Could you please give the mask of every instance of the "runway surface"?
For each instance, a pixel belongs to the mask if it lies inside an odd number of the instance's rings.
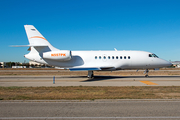
[[[94,78],[90,79],[85,76],[49,76],[51,75],[45,76],[41,75],[37,76],[24,76],[11,75],[7,76],[0,76],[0,86],[35,86],[33,87],[40,86],[180,86],[180,76],[151,76],[147,78],[146,78],[143,76],[95,76]],[[55,77],[55,84],[53,84],[53,77]]]
[[[153,119],[158,120],[171,119],[176,120],[180,119],[180,101],[166,101],[160,100],[162,101],[154,100],[100,100],[98,101],[88,101],[78,102],[66,101],[62,102],[56,101],[36,101],[38,102],[30,101],[14,102],[8,101],[0,102],[0,119],[15,119],[17,120],[22,119],[20,120],[29,119],[62,119],[64,120],[68,119],[79,120],[79,119],[90,120],[114,119],[133,120],[146,119],[150,120]]]

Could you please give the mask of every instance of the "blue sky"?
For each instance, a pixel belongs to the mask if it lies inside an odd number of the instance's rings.
[[[29,44],[24,28],[24,24],[34,25],[51,44],[56,47],[63,50],[114,50],[115,47],[118,50],[137,50],[153,52],[161,58],[174,61],[180,59],[180,1],[179,0],[0,0],[0,38],[1,44],[0,55],[0,61],[9,61],[20,62],[29,61],[22,56],[28,52],[26,47],[8,47],[11,45],[25,45]]]

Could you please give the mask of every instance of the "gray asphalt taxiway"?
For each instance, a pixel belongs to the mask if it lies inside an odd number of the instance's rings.
[[[180,119],[180,108],[179,110],[180,103],[179,99],[165,100],[162,99],[158,100],[147,99],[141,100],[119,100],[115,99],[113,100],[93,100],[95,101],[87,100],[54,100],[32,100],[18,101],[14,100],[12,101],[0,101],[0,120],[9,120],[13,119],[20,120],[31,120],[38,119],[36,120],[46,119],[57,120],[55,119],[67,120],[71,119],[76,120],[82,119],[83,120],[115,120],[119,119],[128,120],[137,120],[141,119],[152,120],[167,120],[171,119],[176,120]],[[7,76],[0,76],[0,86],[34,86],[32,87],[41,86],[180,86],[180,76],[151,76],[147,78],[143,76],[95,76],[94,78],[90,79],[85,76],[45,76],[39,75],[40,76],[31,75],[26,76],[24,75],[19,76],[17,75],[9,75]],[[55,84],[53,84],[53,78],[55,77]]]
[[[76,102],[68,101],[61,102],[55,101],[36,101],[38,102],[30,101],[8,101],[0,102],[0,119],[4,119],[29,120],[35,119],[38,120],[42,119],[44,120],[51,119],[55,120],[58,119],[67,120],[71,119],[76,120],[103,120],[107,120],[111,119],[115,120],[119,119],[128,120],[140,120],[138,119],[145,120],[143,119],[150,120],[170,120],[168,119],[179,120],[180,118],[180,111],[179,107],[180,105],[180,101],[176,101],[168,100],[170,101],[156,100],[99,100],[95,101],[84,101],[80,102],[74,101]]]
[[[18,76],[14,75],[16,76],[0,76],[0,86],[34,86],[32,87],[41,86],[180,86],[180,76],[150,76],[147,78],[143,76],[96,76],[93,78],[88,78],[85,76]],[[53,77],[55,81],[53,82]]]

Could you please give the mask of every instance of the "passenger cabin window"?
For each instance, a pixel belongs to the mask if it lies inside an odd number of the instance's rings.
[[[126,59],[130,59],[130,56],[123,56],[125,57],[121,56],[112,56],[112,59],[120,59],[118,58],[123,59],[123,58]],[[98,56],[100,57],[96,56],[95,55],[95,59],[99,59],[97,58],[102,59],[106,59],[106,56]],[[149,58],[150,57],[158,58],[159,57],[154,54],[149,54]],[[107,59],[111,59],[111,56],[108,56]]]
[[[149,54],[149,57],[159,58],[157,55],[153,54]]]

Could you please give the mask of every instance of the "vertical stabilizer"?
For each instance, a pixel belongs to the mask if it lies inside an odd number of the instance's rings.
[[[45,46],[49,47],[49,49],[53,51],[54,50],[58,50],[52,46],[45,38],[33,25],[24,25],[25,29],[29,42],[30,46],[36,47]]]
[[[29,41],[29,45],[27,45],[31,47],[31,51],[27,54],[25,56],[26,58],[37,62],[45,64],[44,63],[46,62],[42,60],[43,56],[44,51],[45,52],[58,51],[58,49],[57,49],[50,44],[38,30],[32,25],[24,25],[27,36]]]

